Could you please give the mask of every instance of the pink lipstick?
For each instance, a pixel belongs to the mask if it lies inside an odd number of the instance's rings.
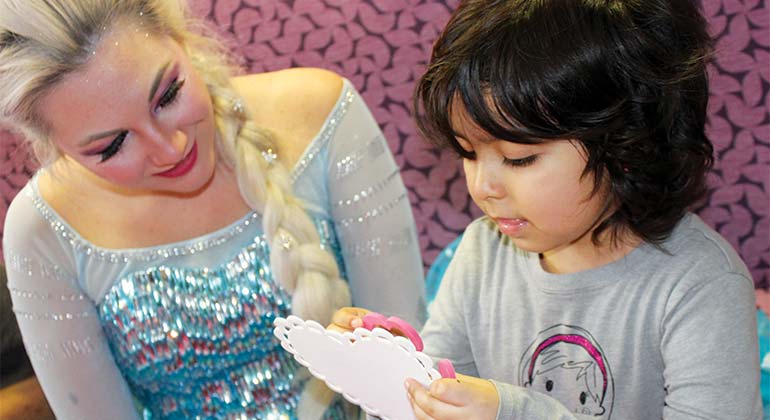
[[[188,154],[179,162],[173,167],[163,172],[155,174],[162,177],[173,178],[182,176],[188,173],[194,166],[196,162],[197,158],[197,143],[194,143],[192,148]]]

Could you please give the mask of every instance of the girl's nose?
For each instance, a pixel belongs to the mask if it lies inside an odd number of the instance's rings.
[[[477,160],[471,163],[471,169],[466,164],[466,176],[473,176],[472,185],[468,186],[473,190],[473,195],[481,200],[498,199],[504,197],[505,191],[501,181],[501,174],[498,174],[495,169],[491,167],[490,162],[485,162]],[[472,170],[472,174],[467,173],[468,169]]]

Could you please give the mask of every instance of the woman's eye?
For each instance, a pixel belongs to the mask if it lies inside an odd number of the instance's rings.
[[[104,149],[97,153],[101,156],[100,163],[107,160],[113,156],[121,149],[122,145],[126,138],[128,131],[123,131]]]
[[[504,158],[504,164],[515,167],[525,167],[530,165],[534,163],[537,159],[537,155],[532,155],[524,158],[514,159]]]
[[[178,97],[179,92],[186,80],[180,79],[175,78],[171,84],[161,97],[158,102],[157,108],[163,108],[173,103]]]

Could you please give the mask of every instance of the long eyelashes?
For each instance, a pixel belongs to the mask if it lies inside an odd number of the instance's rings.
[[[106,161],[117,153],[120,149],[128,134],[128,131],[123,131],[104,149],[98,153],[101,157],[100,163]]]
[[[537,161],[538,156],[537,154],[518,159],[503,158],[503,164],[508,166],[520,168],[529,166]],[[464,151],[468,156],[463,156],[459,151],[455,151],[458,157],[462,159],[476,160],[475,152],[471,151]]]
[[[534,163],[537,159],[537,155],[531,155],[524,158],[518,159],[512,159],[504,158],[502,162],[506,165],[516,167],[525,167],[530,165]]]
[[[180,90],[184,84],[185,80],[175,78],[167,90],[166,90],[158,101],[157,109],[161,109],[170,106],[178,99]],[[104,162],[119,152],[128,134],[128,131],[123,131],[104,149],[97,153],[100,157],[100,163]]]
[[[179,92],[184,84],[186,79],[181,79],[175,78],[169,87],[164,93],[161,97],[158,102],[157,108],[164,108],[172,104],[179,96]]]

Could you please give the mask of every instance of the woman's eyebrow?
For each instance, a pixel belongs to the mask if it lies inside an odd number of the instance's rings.
[[[157,91],[159,87],[164,74],[170,65],[171,63],[171,59],[161,66],[157,72],[150,89],[149,97],[148,98],[148,102],[151,102]],[[91,135],[87,137],[84,141],[79,144],[81,147],[86,146],[92,142],[99,139],[117,134],[124,130],[121,129],[117,129],[115,130],[111,130],[104,132]]]
[[[105,137],[116,135],[123,131],[122,129],[116,129],[100,133],[94,134],[89,136],[83,141],[78,146],[82,147],[86,146],[94,141],[98,140]]]
[[[171,61],[167,61],[158,71],[152,84],[147,102],[151,102],[156,93],[165,72],[171,63]]]

